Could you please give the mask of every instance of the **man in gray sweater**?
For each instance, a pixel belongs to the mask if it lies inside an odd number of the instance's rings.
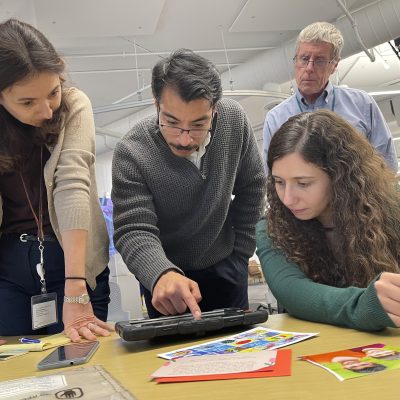
[[[265,180],[262,162],[250,124],[241,106],[232,100],[222,99],[222,88],[219,73],[212,63],[189,50],[181,49],[157,63],[152,72],[152,89],[158,114],[139,121],[118,144],[114,153],[112,198],[114,206],[114,242],[128,268],[140,282],[150,318],[182,313],[189,309],[196,319],[201,317],[201,312],[224,307],[248,307],[247,284],[248,259],[255,251],[255,224],[259,219],[264,204]]]

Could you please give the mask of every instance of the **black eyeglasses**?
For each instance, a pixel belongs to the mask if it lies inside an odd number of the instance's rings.
[[[319,69],[323,69],[328,65],[332,63],[336,59],[329,60],[321,58],[311,59],[311,57],[305,56],[296,56],[292,59],[296,67],[302,68],[306,68],[310,62],[313,63],[314,67]]]
[[[214,112],[211,119],[211,121],[210,128],[201,128],[185,129],[177,126],[173,126],[165,124],[159,122],[159,125],[163,132],[168,135],[177,137],[184,133],[184,132],[188,133],[191,138],[195,139],[200,138],[206,135],[210,132],[211,134],[212,130],[214,116]]]

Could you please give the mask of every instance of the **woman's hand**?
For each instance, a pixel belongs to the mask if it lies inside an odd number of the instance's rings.
[[[96,336],[108,336],[114,329],[112,325],[100,320],[94,315],[91,303],[85,304],[64,303],[63,308],[63,313],[64,333],[70,338],[72,342],[80,342],[82,338],[93,341],[96,340]]]
[[[82,338],[90,340],[97,340],[95,335],[102,336],[107,336],[114,330],[112,326],[102,321],[95,317],[91,303],[86,304],[64,303],[63,308],[63,316],[64,330],[67,336],[74,342],[79,342]],[[87,231],[76,229],[62,232],[62,239],[65,261],[65,277],[85,277],[85,266],[87,235]],[[75,297],[87,292],[86,279],[69,279],[67,278],[65,282],[65,295]]]
[[[375,287],[377,294],[377,296],[383,307],[386,312],[396,326],[400,328],[400,274],[385,272],[381,274],[380,279],[375,282]]]

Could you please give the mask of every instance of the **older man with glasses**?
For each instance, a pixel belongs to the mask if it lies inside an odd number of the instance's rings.
[[[302,112],[308,112],[323,108],[326,108],[340,115],[360,131],[382,155],[388,164],[396,172],[398,168],[398,163],[392,135],[375,101],[370,95],[363,91],[351,88],[347,88],[333,85],[329,80],[330,76],[335,72],[338,65],[343,44],[343,38],[339,30],[333,25],[326,22],[317,22],[308,26],[301,31],[297,39],[295,55],[293,59],[297,86],[296,93],[268,112],[264,125],[263,136],[263,157],[266,161],[270,142],[273,135],[288,118]]]
[[[201,318],[201,311],[230,307],[248,308],[248,259],[255,251],[255,225],[261,215],[265,189],[265,177],[261,157],[249,122],[242,108],[233,100],[221,99],[222,89],[219,73],[212,63],[189,50],[178,50],[156,64],[152,72],[152,89],[158,114],[138,122],[117,145],[114,153],[112,198],[114,205],[114,242],[127,266],[140,282],[150,318],[190,311],[196,319]]]

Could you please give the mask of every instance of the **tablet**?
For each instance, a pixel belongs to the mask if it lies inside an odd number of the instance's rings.
[[[115,326],[116,331],[125,341],[131,341],[155,338],[156,337],[172,335],[203,334],[210,331],[216,331],[224,328],[245,325],[251,325],[265,322],[268,318],[268,313],[266,309],[259,309],[254,311],[235,308],[226,308],[207,312],[203,312],[201,320],[195,320],[191,313],[174,316],[170,316],[153,319],[138,319],[134,320],[117,322]]]

